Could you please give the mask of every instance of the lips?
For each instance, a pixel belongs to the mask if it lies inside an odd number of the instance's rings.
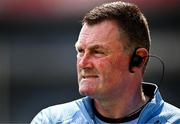
[[[88,69],[83,69],[79,71],[79,79],[82,80],[93,80],[99,78],[98,72],[96,70]]]
[[[98,76],[96,75],[83,75],[82,78],[85,79],[94,78],[98,78]]]

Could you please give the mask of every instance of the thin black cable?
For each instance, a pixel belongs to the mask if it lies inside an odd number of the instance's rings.
[[[163,81],[165,73],[165,65],[163,61],[160,57],[153,55],[148,55],[148,57],[150,57],[155,58],[161,62],[162,68],[162,72],[161,77],[159,81],[159,85],[158,86],[160,90],[160,87]]]

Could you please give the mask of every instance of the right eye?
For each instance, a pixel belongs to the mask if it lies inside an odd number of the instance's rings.
[[[84,50],[82,48],[78,48],[77,51],[78,53],[82,53]]]
[[[83,56],[84,52],[85,51],[81,48],[79,48],[75,51],[77,51],[77,57],[79,57]]]

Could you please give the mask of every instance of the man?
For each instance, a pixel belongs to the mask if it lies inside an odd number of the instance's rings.
[[[158,124],[163,123],[180,123],[180,110],[177,108],[163,101],[156,85],[154,84],[142,82],[145,69],[148,59],[150,44],[150,36],[147,21],[136,5],[122,2],[115,2],[111,3],[107,3],[95,8],[85,15],[79,37],[75,45],[77,52],[77,68],[79,87],[79,91],[81,95],[85,95],[86,97],[67,103],[50,107],[43,110],[33,119],[32,124],[41,123],[45,124],[48,123],[74,123],[81,124],[88,123],[92,124],[96,123],[100,124],[115,123],[124,123],[128,124],[133,123],[153,123]]]

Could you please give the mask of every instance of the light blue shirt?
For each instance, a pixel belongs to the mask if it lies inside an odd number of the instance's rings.
[[[53,106],[44,109],[35,116],[31,123],[32,124],[95,124],[95,116],[92,109],[91,102],[91,98],[87,97],[85,97],[71,102]],[[164,102],[158,90],[156,85],[149,83],[143,83],[143,89],[145,94],[149,96],[150,95],[151,96],[152,95],[153,97],[149,103],[145,106],[141,112],[137,121],[137,123],[142,123],[165,124],[180,124],[180,109],[168,103]]]

